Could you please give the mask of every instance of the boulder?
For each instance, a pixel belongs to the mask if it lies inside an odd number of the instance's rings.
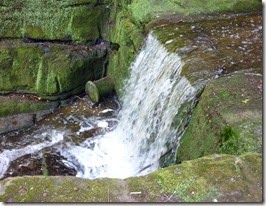
[[[54,109],[58,107],[61,103],[58,101],[42,101],[36,96],[24,94],[11,94],[9,95],[0,95],[0,105],[1,103],[0,112],[0,134],[20,129],[34,125],[35,123],[43,117],[43,115],[50,113]]]

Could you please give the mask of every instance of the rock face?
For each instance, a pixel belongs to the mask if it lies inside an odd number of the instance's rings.
[[[31,176],[8,178],[0,182],[0,201],[3,202],[262,202],[262,155],[255,153],[248,153],[240,156],[224,155],[214,155],[208,156],[159,170],[146,176],[129,178],[124,180],[114,179],[108,179],[88,180],[72,177],[55,177]]]
[[[10,40],[0,41],[0,89],[1,93],[8,93],[12,92],[19,93],[32,93],[37,95],[44,99],[50,99],[54,100],[59,99],[64,99],[69,96],[82,91],[87,80],[92,80],[100,78],[104,65],[104,53],[100,54],[97,52],[96,48],[92,47],[68,45],[51,43],[25,43],[21,41]]]
[[[12,116],[23,113],[28,113],[30,120],[40,111],[53,109],[60,105],[64,99],[69,98],[84,91],[84,86],[87,81],[101,78],[102,74],[104,73],[107,55],[106,52],[101,50],[96,47],[90,47],[78,45],[72,45],[53,43],[25,43],[20,40],[2,40],[0,43],[0,95],[1,108],[0,112],[3,122],[7,122],[8,128],[2,125],[0,133],[9,132],[12,124],[14,130],[28,125],[18,117]],[[18,126],[16,126],[9,120],[15,118]],[[5,121],[4,116],[11,116],[12,118],[8,117]]]
[[[198,158],[207,155],[215,153],[240,154],[247,152],[261,152],[262,142],[262,59],[262,15],[254,13],[252,14],[243,14],[220,16],[211,17],[205,16],[204,19],[198,19],[193,22],[185,18],[182,22],[174,23],[156,28],[154,33],[169,52],[175,52],[179,54],[184,64],[181,74],[185,76],[198,91],[198,103],[186,132],[181,139],[177,154],[177,162]]]
[[[18,0],[5,0],[0,2],[0,8],[1,18],[0,22],[1,26],[0,33],[0,38],[26,38],[48,40],[72,40],[78,42],[92,41],[100,37],[102,28],[103,28],[108,17],[108,11],[106,7],[109,3],[108,1],[86,0],[63,0],[65,1],[42,0],[37,2],[33,0],[27,0],[22,2]]]
[[[25,126],[29,126],[29,124],[35,116],[40,114],[40,111],[52,109],[61,104],[58,100],[65,99],[84,91],[84,86],[87,81],[101,78],[106,66],[106,50],[92,45],[96,39],[101,38],[109,15],[109,11],[108,6],[111,1],[83,0],[63,0],[65,1],[42,0],[37,2],[33,0],[19,1],[4,0],[0,2],[1,23],[0,34],[0,95],[0,100],[3,106],[0,110],[1,121],[7,123],[6,126],[1,125],[1,132],[11,131],[7,127],[12,124],[14,129],[23,127],[23,119],[27,116],[28,122]],[[55,100],[56,102],[46,102],[30,101],[26,98],[22,98],[21,101],[17,101],[20,95],[14,98],[14,94],[32,94],[31,99],[35,99]],[[13,115],[23,114],[23,118]],[[11,122],[15,122],[21,126],[16,126]],[[18,105],[13,105],[16,99]],[[12,97],[6,94],[12,93]],[[7,116],[6,120],[3,116]]]
[[[217,153],[238,154],[242,154],[246,152],[262,152],[262,75],[253,71],[243,71],[230,76],[228,76],[213,80],[209,82],[203,92],[192,116],[191,121],[187,129],[180,142],[180,145],[177,152],[177,161],[179,162],[184,160],[195,159],[210,154]]]

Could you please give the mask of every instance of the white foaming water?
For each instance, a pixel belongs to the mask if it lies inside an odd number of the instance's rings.
[[[44,138],[48,137],[50,141],[45,141],[41,143],[38,144],[25,146],[24,148],[9,150],[5,150],[1,153],[0,154],[0,178],[2,178],[3,177],[11,162],[25,155],[34,153],[44,148],[49,147],[63,140],[63,136],[64,134],[65,133],[54,130],[50,131],[44,132],[40,135],[40,139],[44,139]]]
[[[195,90],[190,84],[186,78],[180,76],[182,65],[180,58],[177,54],[170,54],[165,49],[151,33],[147,38],[146,43],[134,62],[131,66],[131,75],[125,85],[125,95],[123,99],[123,105],[119,115],[119,122],[116,128],[112,131],[103,135],[85,141],[78,146],[74,146],[67,150],[61,151],[61,154],[78,165],[79,171],[77,176],[91,179],[103,177],[122,178],[147,174],[159,168],[159,158],[170,149],[166,145],[173,141],[178,141],[177,132],[177,128],[170,127],[182,104],[192,99],[195,95]]]

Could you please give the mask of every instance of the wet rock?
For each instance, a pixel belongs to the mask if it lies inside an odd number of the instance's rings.
[[[259,13],[252,13],[250,14],[237,14],[219,15],[192,21],[188,20],[180,23],[173,23],[156,28],[154,33],[169,52],[177,53],[183,58],[181,58],[184,64],[181,74],[187,78],[195,88],[201,88],[209,79],[221,77],[241,70],[253,68],[262,68],[262,15]]]
[[[42,157],[34,155],[26,155],[17,159],[17,160],[13,161],[9,167],[9,168],[4,176],[4,178],[10,177],[21,176],[27,176],[25,175],[34,176],[38,175],[53,176],[75,176],[77,173],[73,164],[68,163],[68,161],[63,157],[59,154],[55,153],[43,153]]]
[[[55,154],[47,153],[43,155],[42,162],[42,170],[44,171],[45,175],[54,176],[75,176],[77,173],[73,164],[67,163],[67,160],[59,154]]]
[[[145,176],[139,177],[133,177],[122,180],[105,178],[96,180],[91,180],[72,177],[47,177],[35,176],[31,177],[27,176],[23,177],[8,178],[1,181],[0,201],[5,202],[9,201],[16,202],[24,201],[29,202],[163,202],[258,202],[262,202],[262,155],[255,153],[248,153],[240,156],[226,155],[212,155],[162,169]],[[27,193],[20,195],[19,194],[21,184]],[[233,177],[235,181],[230,181]]]
[[[16,130],[22,129],[34,125],[35,121],[34,120],[34,115],[32,114],[17,114],[19,115],[10,116],[2,118],[0,118],[0,134],[10,132]]]

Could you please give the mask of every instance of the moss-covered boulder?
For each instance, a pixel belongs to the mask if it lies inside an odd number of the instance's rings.
[[[100,37],[102,29],[107,21],[109,12],[107,7],[111,1],[84,0],[63,0],[65,1],[43,0],[38,1],[32,0],[27,0],[23,1],[15,0],[3,0],[0,4],[0,11],[1,15],[0,24],[1,25],[0,32],[0,38],[26,38],[48,40],[58,40],[62,41],[69,40],[80,42],[92,41]]]
[[[262,202],[262,155],[255,153],[248,153],[240,156],[224,155],[213,155],[165,168],[145,176],[128,178],[124,180],[116,179],[106,179],[89,180],[73,177],[60,177],[30,176],[10,178],[5,179],[0,182],[0,201],[3,202]]]
[[[103,71],[105,60],[105,53],[99,53],[96,48],[92,47],[68,45],[63,44],[41,43],[27,43],[17,40],[6,40],[0,42],[0,93],[29,93],[36,94],[44,99],[63,99],[75,94],[83,90],[86,81],[100,78]]]
[[[196,107],[192,116],[191,121],[185,133],[180,141],[180,145],[177,151],[177,162],[198,158],[206,155],[216,153],[240,154],[247,152],[262,152],[262,75],[254,71],[243,71],[243,72],[213,80],[208,83]]]

